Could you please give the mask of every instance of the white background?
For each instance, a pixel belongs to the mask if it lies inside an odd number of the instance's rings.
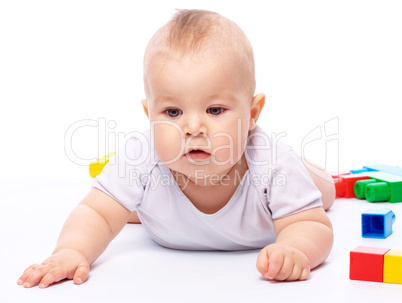
[[[313,272],[309,281],[300,283],[272,283],[262,280],[254,267],[257,252],[209,253],[171,251],[158,246],[148,238],[140,225],[128,225],[92,268],[90,279],[82,286],[76,288],[70,280],[43,291],[36,288],[28,290],[16,285],[16,280],[26,266],[44,259],[52,250],[66,216],[87,191],[92,181],[88,175],[88,163],[99,156],[98,131],[95,127],[82,127],[74,133],[71,149],[86,163],[77,166],[65,153],[65,135],[70,126],[80,121],[113,121],[106,130],[106,135],[144,130],[149,126],[139,101],[144,97],[142,79],[142,59],[145,48],[152,34],[170,18],[176,8],[202,8],[216,11],[235,21],[245,32],[254,47],[257,77],[257,92],[266,92],[267,105],[258,123],[269,133],[287,133],[283,139],[308,158],[330,170],[347,170],[367,164],[382,163],[401,165],[400,125],[402,93],[402,1],[206,1],[180,1],[0,1],[0,180],[0,269],[0,302],[112,302],[128,302],[137,300],[143,302],[251,302],[270,300],[289,302],[374,302],[395,300],[401,292],[401,285],[352,281],[348,279],[348,252],[358,245],[402,249],[401,232],[402,204],[393,205],[386,203],[373,205],[363,201],[339,199],[328,213],[334,225],[335,237],[334,249],[325,264]],[[386,240],[362,239],[360,235],[360,213],[372,207],[391,207],[397,215],[393,234]],[[116,150],[116,142],[106,142],[110,152]]]
[[[146,129],[149,125],[140,103],[144,97],[142,77],[142,61],[144,50],[152,34],[172,16],[175,8],[202,8],[216,11],[235,21],[249,37],[255,52],[257,80],[257,92],[265,92],[267,96],[266,107],[258,123],[269,133],[285,133],[284,141],[290,143],[296,151],[330,170],[347,170],[367,164],[384,163],[401,166],[400,124],[402,93],[402,3],[398,1],[229,1],[186,1],[119,1],[1,1],[0,6],[0,155],[1,163],[0,176],[83,176],[87,174],[89,162],[103,155],[102,151],[114,151],[119,143],[109,140],[99,148],[98,143],[98,129],[94,127],[81,127],[74,134],[70,146],[76,155],[83,160],[77,166],[65,153],[65,135],[70,126],[82,120],[91,120],[93,124],[101,118],[112,123],[103,132],[112,139],[118,133],[126,134]],[[328,121],[327,135],[334,134],[331,138],[325,138],[324,124]],[[319,133],[320,127],[323,137],[317,140]]]

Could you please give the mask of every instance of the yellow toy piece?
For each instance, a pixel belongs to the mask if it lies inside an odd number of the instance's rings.
[[[89,172],[91,177],[94,178],[101,173],[106,164],[108,163],[110,158],[115,155],[115,152],[112,152],[107,155],[101,158],[97,159],[97,161],[91,162],[89,166]]]
[[[384,264],[383,281],[386,283],[391,283],[402,284],[402,250],[398,250],[392,249],[391,250],[387,252],[384,256]]]

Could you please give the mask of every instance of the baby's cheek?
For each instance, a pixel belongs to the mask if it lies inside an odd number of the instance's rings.
[[[154,141],[156,153],[162,162],[173,161],[181,156],[184,152],[183,135],[182,131],[178,127],[177,125],[171,124],[155,124],[153,127]]]
[[[238,145],[239,143],[234,136],[222,136],[215,139],[213,152],[212,152],[216,165],[220,165],[233,164],[237,162],[239,157],[239,151],[242,147]]]
[[[238,162],[242,155],[244,151],[245,146],[248,133],[247,127],[239,118],[238,120],[225,126],[224,129],[230,130],[226,132],[221,132],[215,135],[214,136],[214,155],[217,162],[224,162],[233,164]]]
[[[212,154],[217,165],[223,165],[228,163],[232,160],[233,156],[233,147],[234,149],[233,143],[228,140],[226,140],[222,138],[215,140],[215,147],[213,150]]]

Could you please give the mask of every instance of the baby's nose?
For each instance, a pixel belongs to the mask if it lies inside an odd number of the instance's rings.
[[[206,127],[204,122],[202,118],[198,115],[192,115],[188,117],[185,128],[185,131],[187,135],[191,135],[194,136],[207,133],[206,132]]]

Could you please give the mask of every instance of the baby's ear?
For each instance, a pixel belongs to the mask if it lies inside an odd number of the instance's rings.
[[[251,121],[250,126],[253,126],[253,129],[265,104],[265,94],[260,93],[253,97],[252,102],[251,100],[250,119]]]
[[[148,118],[149,120],[149,115],[147,101],[146,99],[142,99],[141,102],[143,106],[144,111]]]

